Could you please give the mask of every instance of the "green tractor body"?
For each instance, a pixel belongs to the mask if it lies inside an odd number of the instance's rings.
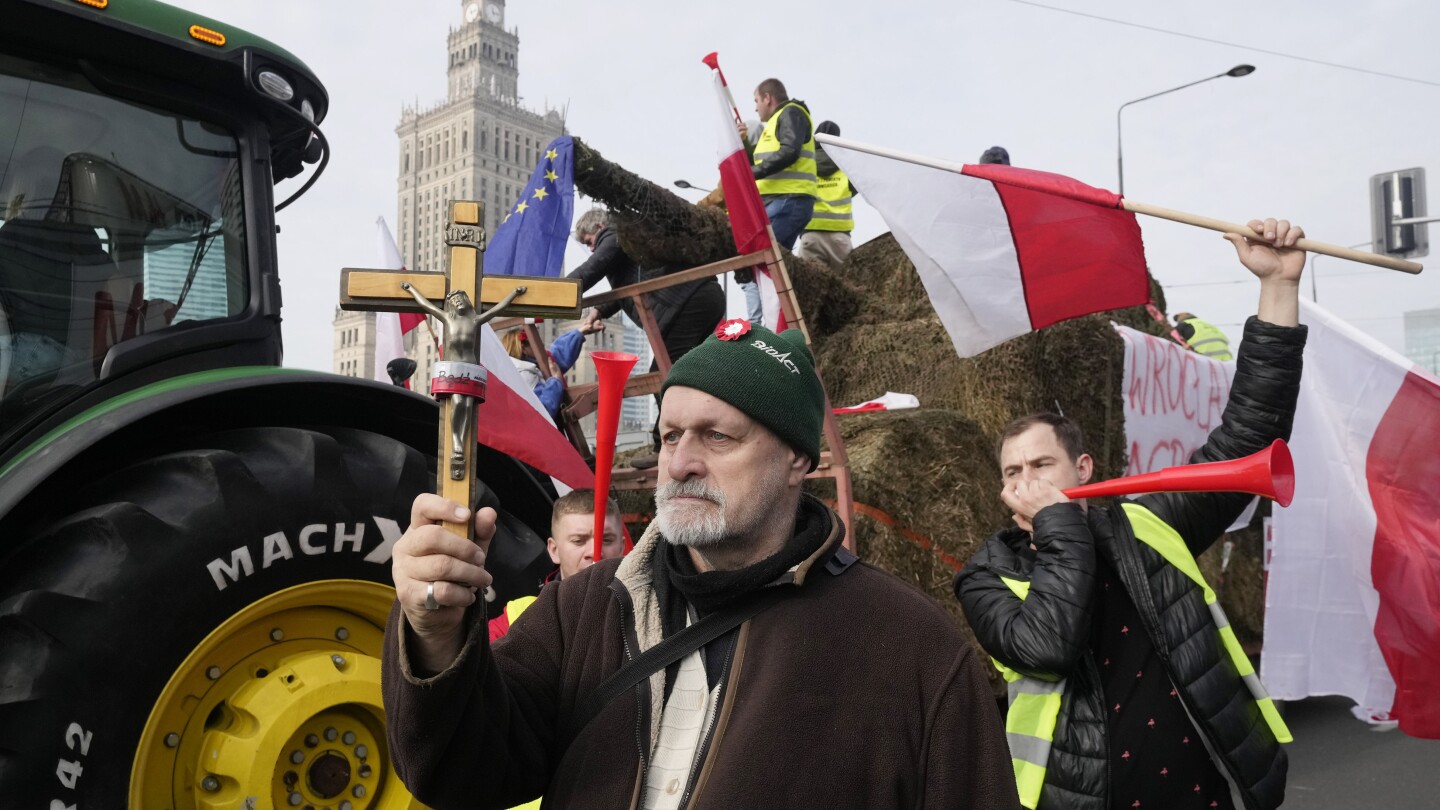
[[[393,598],[388,562],[418,493],[435,489],[436,406],[431,399],[376,382],[281,368],[280,289],[275,243],[276,184],[309,172],[298,197],[324,167],[326,91],[306,66],[282,48],[219,22],[150,0],[0,0],[0,792],[6,806],[69,808],[419,807],[389,767],[378,684],[380,639]],[[480,448],[481,503],[505,506],[492,555],[501,600],[525,591],[545,566],[543,540],[553,491],[522,464]]]

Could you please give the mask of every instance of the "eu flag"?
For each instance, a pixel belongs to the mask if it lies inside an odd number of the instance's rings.
[[[567,239],[571,230],[574,199],[573,170],[573,137],[561,135],[547,146],[518,201],[511,203],[490,241],[484,257],[484,273],[557,277],[561,274]]]

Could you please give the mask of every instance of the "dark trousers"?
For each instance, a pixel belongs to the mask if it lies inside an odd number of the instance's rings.
[[[723,289],[718,283],[707,283],[700,286],[671,318],[662,333],[662,338],[672,364],[676,362],[693,348],[703,342],[715,329],[726,313],[726,301]],[[652,431],[652,441],[657,452],[660,444],[657,420],[656,426]],[[653,359],[649,371],[658,371],[658,361]],[[658,391],[655,395],[658,406],[661,400]]]

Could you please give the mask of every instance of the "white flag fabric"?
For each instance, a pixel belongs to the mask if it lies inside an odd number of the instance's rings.
[[[1127,461],[1126,476],[1148,473],[1186,464],[1221,421],[1235,373],[1235,362],[1215,360],[1168,340],[1112,323],[1125,345],[1124,375],[1121,389],[1125,422]],[[1238,531],[1250,525],[1259,499],[1253,500],[1227,531]]]
[[[376,312],[376,342],[372,378],[378,381],[389,383],[391,379],[388,373],[387,366],[390,361],[405,356],[400,315],[395,312]],[[376,219],[378,251],[381,258],[379,268],[390,270],[400,270],[404,268],[404,263],[391,233],[383,217]]]
[[[1273,554],[1267,587],[1262,674],[1272,696],[1280,700],[1338,693],[1357,701],[1356,716],[1375,721],[1393,719],[1410,736],[1440,738],[1440,459],[1440,381],[1399,354],[1317,306],[1302,300],[1301,318],[1309,327],[1301,396],[1290,444],[1297,473],[1295,500],[1288,509],[1275,509]]]

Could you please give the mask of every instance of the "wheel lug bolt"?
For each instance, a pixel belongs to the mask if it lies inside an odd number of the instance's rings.
[[[368,747],[362,744],[356,746],[354,750],[356,757],[363,760],[368,756]]]
[[[166,735],[164,739],[164,745],[168,748],[173,748],[177,747],[180,741],[180,737],[177,733],[171,732]]]
[[[294,764],[299,764],[303,762],[305,758],[303,752],[297,749],[293,751],[290,757],[290,761]]]
[[[318,735],[311,734],[306,737],[304,742],[307,747],[313,748],[317,746],[319,741]]]
[[[342,739],[343,743],[347,745],[352,745],[356,742],[357,738],[354,732],[348,731],[343,734]]]
[[[352,810],[352,805],[350,801],[344,799],[339,805],[339,810]]]
[[[346,664],[346,660],[343,656],[336,654],[331,657],[332,662],[337,669],[343,669]]]
[[[360,778],[369,778],[372,773],[372,768],[367,764],[362,764],[358,771]]]
[[[288,797],[288,803],[292,806],[298,806],[303,802],[303,798],[299,792],[291,792]]]
[[[275,628],[270,631],[269,636],[272,641],[278,642],[284,639],[284,633],[282,629],[278,628]]]
[[[352,795],[356,798],[363,798],[366,793],[365,785],[356,785],[352,791]]]
[[[211,666],[207,668],[206,673],[207,678],[211,680],[218,680],[222,673],[221,669],[217,666]]]
[[[201,784],[202,788],[208,792],[214,792],[219,790],[220,784],[219,780],[215,776],[211,775],[203,779]]]
[[[344,627],[339,627],[335,632],[335,637],[337,640],[346,641],[349,637],[349,633],[348,629]]]
[[[328,727],[323,731],[324,737],[327,741],[335,741],[338,737],[338,731],[333,727]]]

